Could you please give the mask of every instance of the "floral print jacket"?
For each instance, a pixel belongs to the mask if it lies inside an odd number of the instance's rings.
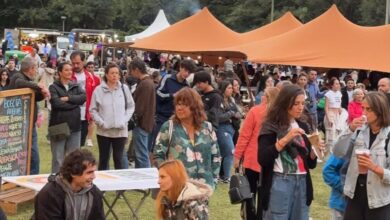
[[[203,122],[199,131],[195,132],[194,145],[191,141],[184,127],[178,123],[173,123],[172,134],[169,136],[169,120],[162,125],[162,126],[158,135],[155,148],[154,149],[154,157],[158,165],[165,161],[168,150],[168,144],[169,148],[168,158],[173,159],[178,159],[182,161],[186,169],[189,178],[201,181],[209,185],[214,189],[215,187],[215,181],[217,179],[220,169],[221,159],[216,135],[210,122]]]

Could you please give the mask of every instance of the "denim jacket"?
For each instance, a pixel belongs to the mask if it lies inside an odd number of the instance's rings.
[[[367,178],[367,185],[368,205],[370,209],[382,207],[390,203],[390,158],[386,157],[385,146],[385,141],[390,130],[390,126],[381,129],[371,147],[370,150],[372,161],[384,169],[383,179],[371,171],[368,171]],[[352,152],[350,156],[350,161],[346,177],[344,189],[344,194],[352,199],[354,196],[357,179],[359,174],[358,167],[357,158],[355,154],[355,149],[368,149],[369,145],[369,139],[370,131],[368,126],[364,126],[356,138],[356,131],[352,132],[349,128],[344,131],[336,142],[333,152],[335,156],[342,157],[347,154],[349,146],[353,148]],[[389,153],[389,146],[387,150]]]

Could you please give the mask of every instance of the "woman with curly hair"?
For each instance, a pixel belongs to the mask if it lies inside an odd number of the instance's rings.
[[[156,145],[154,149],[154,157],[158,166],[167,159],[177,159],[183,162],[190,179],[195,179],[205,183],[214,188],[216,179],[217,179],[220,167],[220,155],[216,135],[212,127],[211,123],[206,121],[206,116],[200,95],[194,90],[190,88],[183,88],[176,93],[174,100],[175,111],[171,119],[164,123],[161,128],[156,141]]]

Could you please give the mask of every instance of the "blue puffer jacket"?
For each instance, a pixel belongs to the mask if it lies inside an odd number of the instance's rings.
[[[188,86],[186,79],[182,82],[178,82],[176,74],[168,74],[161,80],[156,92],[156,114],[164,117],[168,118],[173,114],[174,110],[174,103],[173,105],[174,94],[182,88]]]
[[[344,185],[341,180],[340,174],[340,170],[344,164],[344,160],[337,157],[332,154],[328,160],[323,168],[323,178],[326,184],[330,186],[331,188],[331,193],[329,201],[329,207],[333,209],[335,209],[341,212],[345,212],[346,202],[344,194],[343,196],[343,191]]]

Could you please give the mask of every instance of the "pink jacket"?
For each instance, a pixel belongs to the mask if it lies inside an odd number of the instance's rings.
[[[348,123],[350,123],[354,120],[352,119],[359,118],[361,115],[362,117],[363,110],[362,108],[362,104],[358,102],[353,101],[348,104]]]
[[[260,166],[258,162],[258,138],[261,127],[266,115],[266,103],[262,101],[262,103],[251,108],[246,117],[241,128],[239,136],[234,153],[234,157],[238,159],[242,158],[244,155],[243,167],[260,173]]]

